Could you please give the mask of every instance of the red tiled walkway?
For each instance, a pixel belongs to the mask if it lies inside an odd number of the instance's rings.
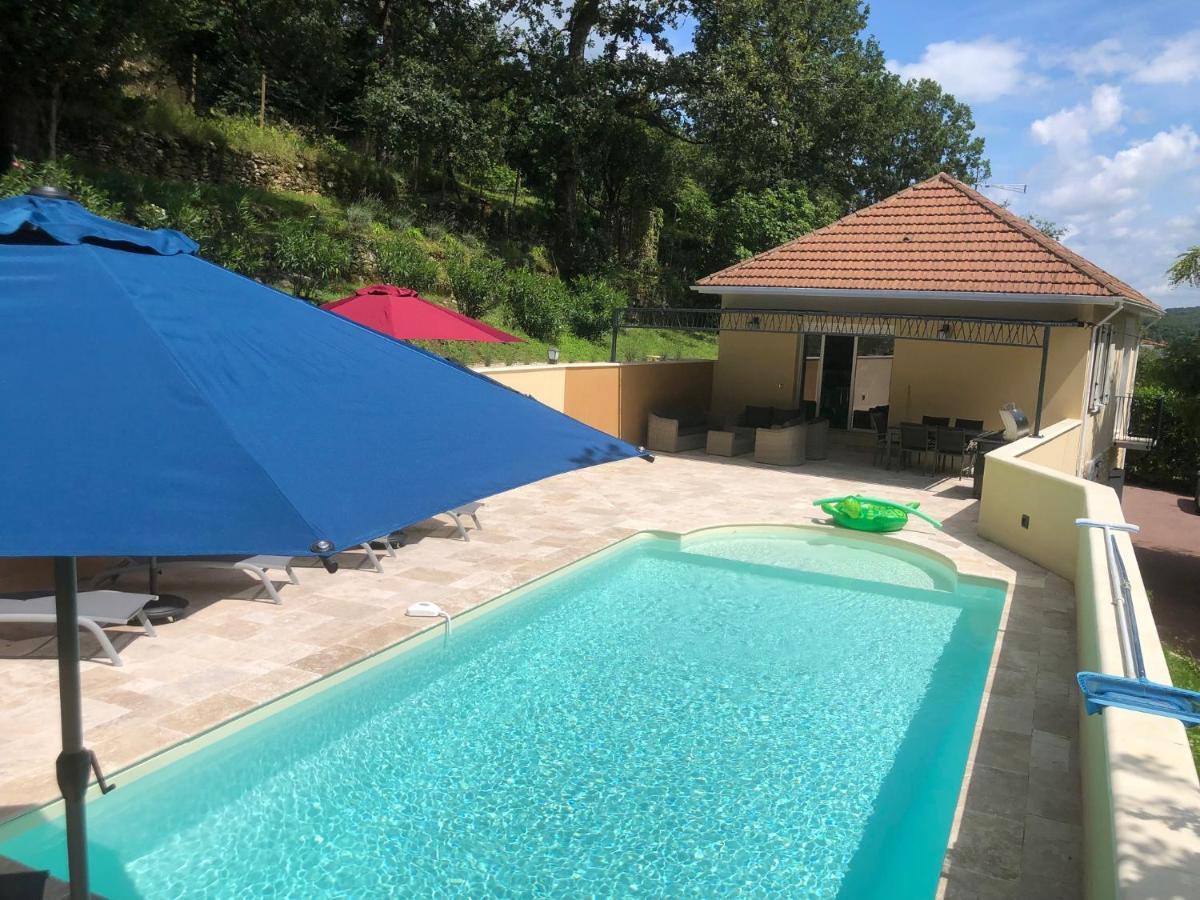
[[[1125,486],[1122,503],[1125,518],[1141,527],[1141,533],[1132,536],[1143,580],[1151,596],[1151,604],[1160,635],[1165,641],[1200,657],[1200,520],[1194,499],[1172,492]]]

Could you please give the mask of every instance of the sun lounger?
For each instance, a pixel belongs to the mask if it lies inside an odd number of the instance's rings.
[[[114,666],[122,666],[122,660],[100,626],[107,625],[123,625],[135,618],[151,638],[157,634],[142,608],[158,598],[154,595],[129,593],[110,590],[83,591],[78,594],[78,625],[93,634]],[[38,595],[34,593],[0,596],[0,622],[39,624],[54,624],[57,620],[54,595]]]
[[[477,530],[482,530],[482,526],[478,517],[478,511],[484,504],[480,502],[471,502],[446,512],[453,520],[458,534],[464,541],[470,541],[462,521],[463,517],[468,516],[472,519]]]
[[[245,571],[257,577],[273,603],[282,604],[281,599],[268,572],[281,571],[285,573],[290,584],[298,585],[299,581],[292,567],[292,558],[284,556],[258,555],[252,556],[180,557],[159,557],[155,559],[157,569],[161,571],[172,568],[202,568]],[[127,558],[120,563],[97,574],[90,582],[92,587],[113,583],[124,573],[143,570],[149,565],[149,560]],[[377,570],[382,572],[382,567],[372,551],[368,551]]]

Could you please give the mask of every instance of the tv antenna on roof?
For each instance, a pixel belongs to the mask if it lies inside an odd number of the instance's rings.
[[[1027,184],[1022,183],[1018,184],[984,183],[976,183],[976,189],[988,189],[1010,191],[1016,193],[1025,194],[1027,191]]]

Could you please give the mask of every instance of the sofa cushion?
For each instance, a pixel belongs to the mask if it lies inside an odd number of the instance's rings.
[[[686,428],[693,428],[707,426],[707,413],[702,410],[670,409],[664,409],[653,412],[656,417],[677,421],[681,431]]]
[[[795,423],[803,418],[803,411],[800,409],[792,409],[772,408],[772,418],[771,422],[772,426],[784,426]]]
[[[772,407],[767,407],[755,406],[747,405],[743,415],[743,425],[750,428],[769,428],[772,423]]]

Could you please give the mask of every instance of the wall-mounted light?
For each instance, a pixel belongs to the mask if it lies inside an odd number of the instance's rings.
[[[556,364],[559,362],[560,352],[557,347],[549,347],[547,353],[547,359],[549,364]]]

